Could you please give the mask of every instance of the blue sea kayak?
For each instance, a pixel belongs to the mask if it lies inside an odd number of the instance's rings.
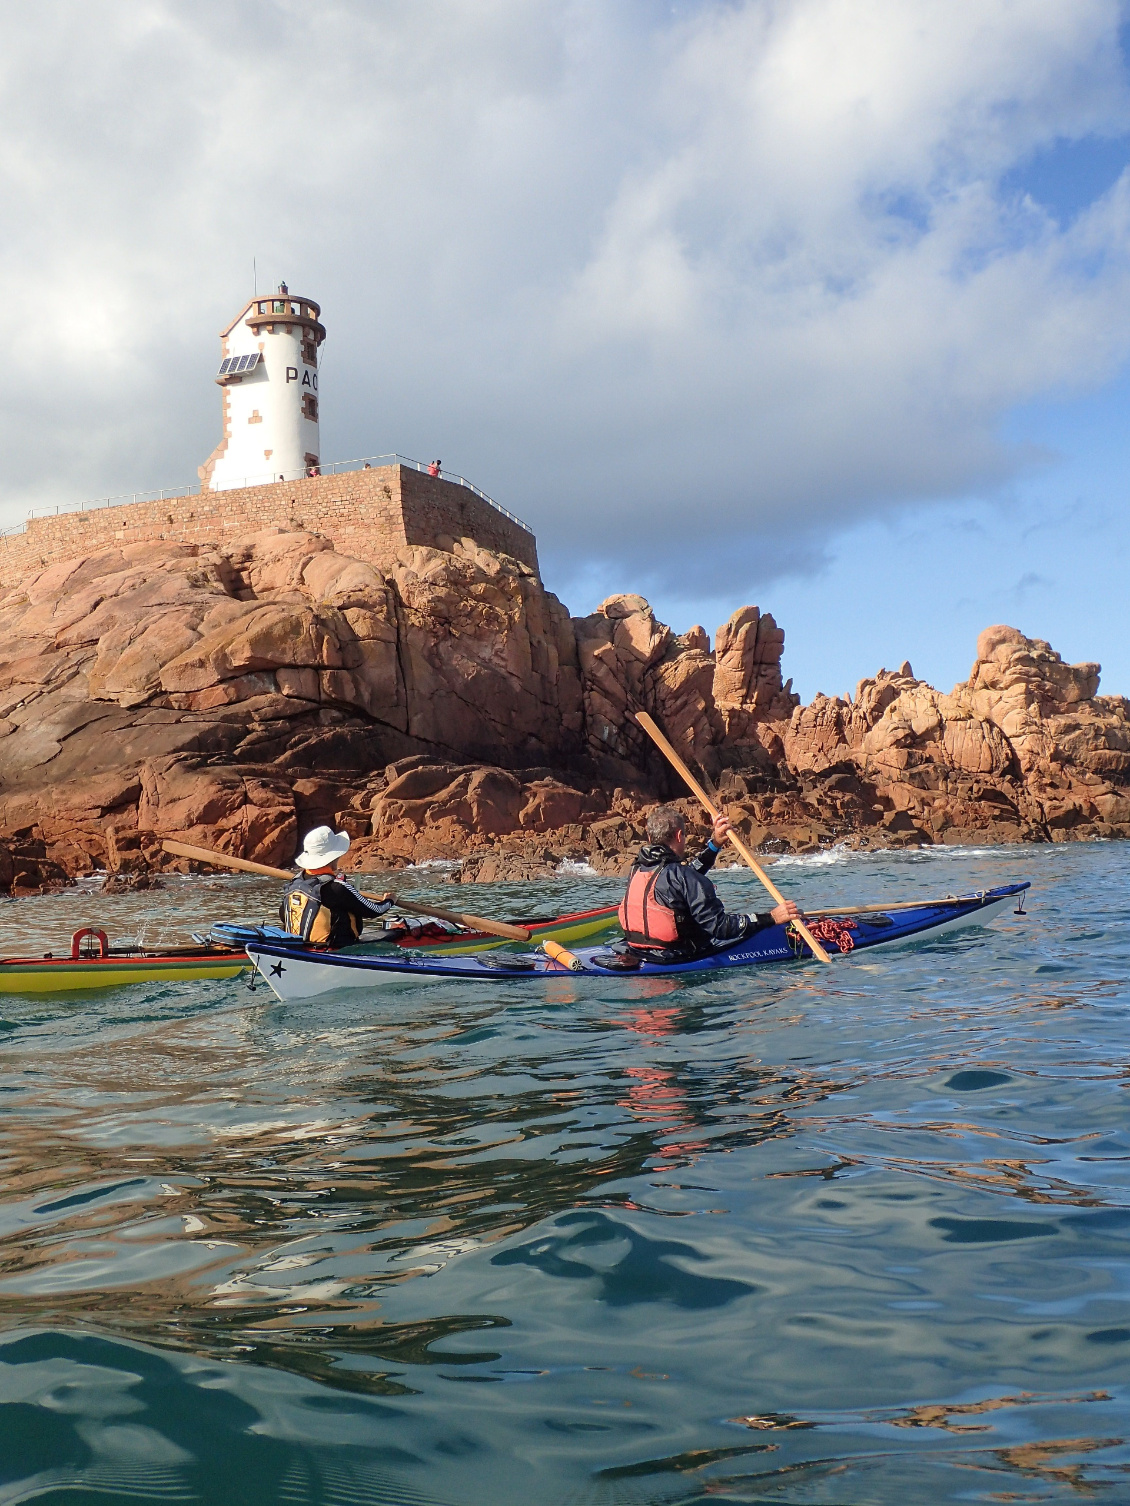
[[[625,973],[608,947],[577,947],[569,955],[579,964],[576,968],[541,953],[485,952],[479,955],[438,956],[397,950],[394,954],[359,951],[332,952],[309,950],[274,927],[253,928],[232,925],[219,928],[225,940],[243,945],[256,969],[282,1001],[302,999],[345,988],[368,989],[400,981],[431,979],[494,982],[569,976],[619,977],[698,976],[770,963],[794,963],[810,959],[810,950],[789,925],[772,925],[744,941],[691,962],[672,964],[644,962],[635,972]],[[988,912],[1025,893],[1028,882],[884,911],[865,910],[836,916],[835,921],[805,917],[834,957],[918,937],[931,938],[963,926],[982,924]]]

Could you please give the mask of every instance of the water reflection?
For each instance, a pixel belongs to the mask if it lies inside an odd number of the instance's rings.
[[[76,1003],[7,1000],[0,1058],[0,1502],[80,1488],[122,1498],[275,1501],[778,1501],[1123,1498],[1130,1422],[1123,1385],[1130,1346],[1125,1035],[1129,946],[1116,925],[1058,925],[1056,905],[1094,914],[1096,891],[1126,885],[1109,853],[1048,851],[963,858],[868,860],[868,897],[881,898],[934,863],[951,865],[933,888],[984,887],[1040,862],[1049,898],[1040,923],[844,964],[834,975],[785,970],[749,980],[552,980],[546,985],[426,986],[284,1007],[235,985],[144,991]],[[252,889],[169,890],[185,928]],[[807,880],[829,904],[856,895],[859,875],[821,867]],[[600,886],[562,887],[561,905],[599,903]],[[1040,968],[1071,968],[1051,999]],[[59,900],[36,911],[73,930]]]
[[[490,1061],[488,1079],[467,1052],[492,1038],[484,1029],[506,1007],[475,1001],[456,1018],[446,1010],[422,1017],[413,1033],[396,1026],[309,1032],[290,1022],[283,1041],[271,1021],[251,1013],[204,1041],[168,1027],[84,1051],[37,1101],[38,1113],[13,1120],[4,1150],[5,1204],[0,1236],[0,1310],[23,1314],[29,1298],[50,1298],[51,1309],[190,1340],[206,1353],[253,1341],[255,1354],[267,1356],[258,1336],[267,1322],[303,1337],[331,1321],[335,1347],[355,1328],[355,1346],[382,1357],[401,1351],[402,1338],[376,1335],[382,1292],[570,1210],[651,1170],[691,1163],[706,1147],[734,1149],[789,1132],[778,1099],[803,1107],[835,1091],[834,1081],[748,1063],[694,1061],[682,1055],[651,1066],[611,1055],[602,1018],[568,1026],[573,1048],[564,1059],[533,1050]],[[668,1042],[710,1027],[708,1007],[632,1011],[620,1021],[635,1040]],[[349,1045],[348,1060],[322,1063],[333,1097],[310,1102],[310,1051]],[[446,1316],[434,1329],[436,1337],[499,1320],[478,1314],[452,1329]],[[144,1174],[123,1177],[122,1142]],[[412,1363],[428,1363],[427,1342],[414,1348]]]

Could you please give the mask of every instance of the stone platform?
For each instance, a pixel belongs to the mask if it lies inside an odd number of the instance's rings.
[[[450,551],[454,542],[468,537],[483,548],[512,557],[539,571],[535,535],[464,485],[396,464],[387,466],[155,501],[145,501],[29,519],[26,532],[0,537],[0,589],[11,590],[22,578],[58,561],[110,546],[163,540],[214,545],[271,526],[316,532],[329,538],[337,551],[385,568],[406,545],[423,545]]]

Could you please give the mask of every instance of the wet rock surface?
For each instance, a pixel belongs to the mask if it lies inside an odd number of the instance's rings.
[[[581,861],[604,873],[622,873],[642,839],[648,806],[681,793],[631,715],[647,709],[709,775],[748,842],[765,851],[811,851],[842,841],[858,847],[1077,840],[1130,835],[1130,702],[1099,694],[1099,665],[1067,665],[1047,643],[1001,625],[982,632],[970,678],[945,694],[916,678],[909,663],[860,682],[853,697],[800,702],[781,672],[785,633],[757,607],[742,607],[710,640],[701,626],[676,636],[639,596],[615,595],[588,617],[573,620],[527,565],[464,541],[449,551],[407,547],[386,574],[340,553],[315,532],[271,529],[218,548],[155,541],[57,562],[0,599],[0,893],[33,893],[102,869],[125,881],[184,864],[161,850],[168,836],[282,867],[307,829],[326,822],[350,831],[355,867],[378,868],[436,861],[464,881],[535,877]],[[698,808],[679,800],[704,836]]]

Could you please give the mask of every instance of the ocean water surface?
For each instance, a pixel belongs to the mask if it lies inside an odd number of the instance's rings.
[[[16,1502],[399,1503],[447,1506],[738,1503],[1124,1502],[1130,1499],[1129,847],[1096,844],[783,860],[773,877],[801,905],[891,901],[1032,880],[1027,913],[919,945],[715,978],[404,983],[287,1006],[241,981],[139,987],[87,997],[0,998],[0,1506]],[[59,947],[84,922],[156,944],[221,918],[258,919],[276,897],[269,882],[229,878],[172,881],[161,892],[115,897],[91,892],[0,904],[4,954]],[[408,878],[419,891],[499,917],[592,906],[617,896],[619,885],[573,872],[548,885],[452,888],[426,872]],[[752,876],[730,871],[718,880],[731,907],[762,905]]]

